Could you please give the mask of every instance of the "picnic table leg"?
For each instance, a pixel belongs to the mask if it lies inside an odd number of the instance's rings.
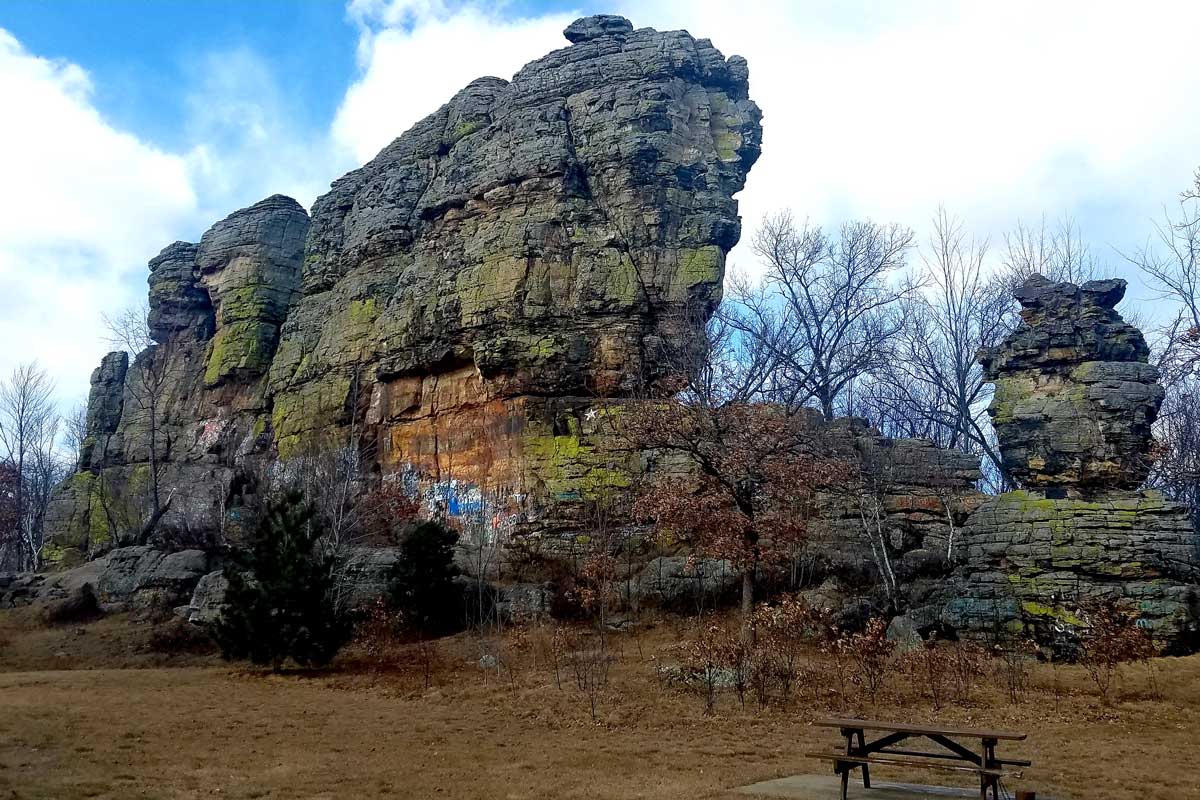
[[[862,772],[863,784],[865,789],[871,788],[869,770],[869,765],[864,762],[861,766]],[[860,751],[865,752],[866,748],[863,730],[859,729],[856,734]]]
[[[848,794],[848,786],[849,772],[851,768],[850,762],[839,762],[838,765],[841,771],[841,800],[847,800]],[[850,755],[852,751],[854,733],[854,729],[843,729],[842,732],[846,739],[845,743],[844,752],[846,755]]]
[[[994,752],[995,744],[994,740],[984,739],[982,745],[981,769],[986,770],[993,769],[995,765],[995,756]],[[991,788],[993,800],[998,800],[998,780],[996,776],[981,773],[981,800],[987,800],[989,786]]]

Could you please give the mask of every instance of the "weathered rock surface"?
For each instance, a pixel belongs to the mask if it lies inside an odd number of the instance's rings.
[[[204,551],[189,550],[167,553],[144,545],[113,550],[106,557],[107,565],[99,577],[97,588],[101,601],[129,603],[135,607],[151,607],[170,608],[190,598],[196,585],[209,570],[209,557]]]
[[[1080,624],[1070,609],[1088,601],[1112,600],[1138,611],[1140,625],[1176,648],[1200,642],[1200,548],[1186,508],[1150,491],[1136,491],[1148,473],[1151,429],[1163,396],[1143,335],[1113,309],[1126,290],[1124,280],[1093,281],[1080,286],[1034,277],[1017,291],[1025,324],[995,349],[981,353],[981,361],[997,388],[991,411],[1006,469],[1027,488],[990,498],[972,514],[962,534],[958,575],[949,588],[950,601],[935,614],[936,603],[920,610],[957,629],[982,631],[1023,628],[1047,639],[1052,629]]]
[[[925,439],[887,439],[859,418],[842,418],[825,424],[816,414],[813,424],[833,455],[859,467],[865,477],[863,489],[819,498],[816,518],[809,523],[807,557],[820,563],[816,566],[838,574],[878,573],[880,553],[874,551],[864,523],[864,511],[869,519],[875,503],[884,517],[883,543],[892,568],[906,580],[931,571],[944,574],[958,544],[957,540],[968,516],[986,497],[975,488],[981,472],[978,457],[960,451],[942,449]]]
[[[352,443],[375,478],[397,473],[430,505],[497,530],[554,526],[546,517],[548,501],[578,499],[592,485],[627,482],[637,454],[611,452],[586,437],[601,424],[595,398],[619,396],[644,380],[667,380],[659,356],[703,322],[684,308],[710,308],[720,296],[725,256],[741,235],[735,199],[761,149],[760,111],[749,98],[747,64],[682,31],[637,30],[621,17],[580,19],[565,31],[571,44],[527,65],[511,79],[477,79],[315,202],[311,218],[292,200],[276,196],[227,217],[195,243],[174,243],[150,263],[150,325],[155,344],[129,364],[111,355],[94,377],[84,470],[57,490],[46,559],[66,564],[115,545],[149,513],[151,419],[138,384],[148,374],[164,383],[153,450],[162,468],[160,498],[173,498],[161,530],[228,538],[237,534],[239,508],[269,463]]]
[[[346,609],[360,606],[386,594],[390,588],[391,574],[399,559],[399,550],[395,548],[354,547],[348,548],[336,569],[338,600]]]
[[[204,575],[197,583],[188,604],[176,610],[188,622],[200,625],[210,625],[215,623],[221,616],[225,602],[225,596],[229,583],[222,570],[217,570]]]
[[[1023,324],[994,349],[979,354],[988,378],[996,385],[989,411],[996,429],[1006,470],[1024,487],[1068,487],[1079,492],[1138,488],[1148,475],[1151,429],[1164,395],[1156,369],[1148,363],[1149,349],[1140,330],[1125,322],[1114,308],[1124,295],[1126,283],[1117,279],[1094,281],[1078,286],[1034,276],[1014,293],[1022,306]]]
[[[1030,625],[1044,635],[1051,626],[1071,617],[1070,608],[1089,601],[1117,600],[1140,612],[1141,624],[1166,641],[1190,635],[1200,615],[1200,582],[1195,535],[1186,509],[1154,492],[1113,492],[1091,499],[1047,499],[1041,492],[1020,490],[990,498],[971,517],[964,538],[964,556],[961,580],[968,590],[965,596],[950,603],[942,620],[953,627],[982,630],[1009,626],[1013,620]]]
[[[653,559],[635,580],[637,601],[643,606],[690,611],[712,607],[714,603],[725,602],[740,586],[740,575],[731,563],[723,560],[674,556],[664,556]]]

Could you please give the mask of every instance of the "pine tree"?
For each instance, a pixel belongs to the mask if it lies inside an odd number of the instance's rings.
[[[433,520],[416,525],[406,536],[401,543],[399,560],[393,572],[392,598],[394,606],[402,613],[406,626],[420,635],[442,635],[453,631],[460,625],[462,618],[462,591],[453,580],[460,573],[453,559],[458,533]]]
[[[250,551],[241,553],[237,564],[226,570],[229,584],[221,617],[213,632],[225,659],[247,659],[256,664],[269,664],[278,672],[287,658],[304,667],[327,665],[350,636],[350,622],[337,611],[334,595],[334,558],[317,554],[314,547],[322,532],[312,510],[299,491],[290,491],[270,503],[253,536]]]

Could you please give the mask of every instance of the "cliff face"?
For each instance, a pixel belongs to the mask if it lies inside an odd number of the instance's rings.
[[[168,508],[163,527],[203,535],[227,531],[263,465],[321,449],[353,447],[378,480],[398,475],[432,502],[480,514],[491,525],[534,524],[546,500],[577,498],[592,485],[624,482],[638,455],[610,451],[595,431],[604,421],[595,398],[620,397],[644,382],[669,381],[659,354],[696,333],[706,314],[683,313],[685,308],[711,309],[720,296],[725,256],[741,235],[735,194],[760,152],[760,111],[749,98],[747,64],[682,31],[637,30],[619,16],[578,20],[564,32],[572,44],[526,66],[511,80],[479,78],[315,202],[311,218],[291,199],[275,196],[220,221],[195,244],[176,242],[150,262],[150,347],[129,364],[122,355],[109,355],[94,375],[83,470],[59,490],[49,518],[49,560],[74,559],[145,513],[154,484]]]

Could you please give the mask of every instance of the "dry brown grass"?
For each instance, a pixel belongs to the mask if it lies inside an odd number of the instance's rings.
[[[673,623],[613,639],[618,652],[593,723],[587,697],[564,678],[562,691],[538,645],[504,650],[504,658],[516,660],[515,676],[477,667],[479,644],[466,634],[440,643],[435,685],[426,690],[417,655],[405,650],[384,669],[354,648],[328,673],[273,676],[218,665],[207,656],[169,657],[193,667],[60,670],[53,666],[97,667],[105,663],[148,668],[164,657],[144,650],[154,628],[117,617],[91,624],[86,633],[40,630],[0,618],[0,632],[11,640],[0,656],[0,798],[517,798],[734,798],[730,788],[783,775],[829,769],[800,757],[804,751],[833,744],[831,731],[809,727],[810,720],[831,713],[857,713],[916,721],[934,720],[1026,730],[1031,739],[1006,751],[1036,761],[1020,784],[1058,798],[1200,798],[1194,774],[1195,753],[1200,749],[1200,657],[1161,660],[1158,699],[1148,697],[1141,666],[1129,669],[1117,703],[1103,707],[1081,668],[1060,668],[1057,703],[1049,666],[1033,669],[1034,687],[1015,705],[996,679],[983,686],[969,706],[949,704],[938,712],[905,681],[891,681],[873,707],[839,696],[829,680],[800,693],[790,709],[742,709],[732,691],[720,695],[715,716],[706,716],[701,695],[661,685],[654,666],[673,659]],[[45,648],[73,648],[64,659]],[[936,778],[892,771],[887,777]],[[809,666],[831,668],[814,653]]]

